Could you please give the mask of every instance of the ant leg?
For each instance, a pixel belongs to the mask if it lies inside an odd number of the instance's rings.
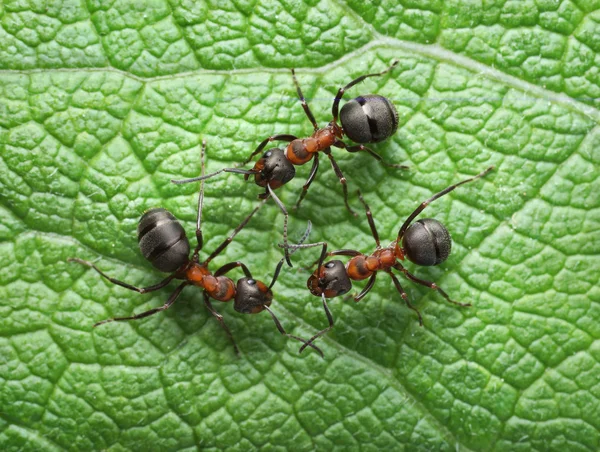
[[[319,165],[318,153],[314,153],[314,158],[312,167],[309,176],[302,189],[303,190],[294,208],[294,209],[298,209],[301,203],[305,197],[309,188],[315,177],[317,173]]]
[[[491,166],[485,170],[477,175],[457,183],[446,188],[420,204],[413,213],[411,213],[402,226],[399,231],[397,240],[399,243],[404,234],[416,216],[424,210],[429,204],[455,189],[461,185],[468,183],[484,176],[495,168]]]
[[[205,265],[207,264],[218,255],[230,244],[233,239],[246,225],[250,220],[255,213],[261,208],[265,201],[263,201],[244,219],[232,233],[232,234],[223,241],[210,255],[203,263]]]
[[[287,245],[279,243],[278,246],[281,248],[287,248],[292,250],[290,254],[294,252],[298,249],[305,248],[310,248],[319,246],[323,246],[322,252],[320,256],[311,266],[312,268],[315,264],[319,263],[319,270],[325,258],[328,254],[326,250],[328,246],[326,242],[315,242],[317,243],[305,244]]]
[[[215,277],[221,276],[227,273],[235,268],[241,267],[244,273],[247,278],[252,278],[252,276],[249,270],[246,265],[239,261],[235,261],[237,262],[232,262],[224,265],[217,270],[214,274]]]
[[[375,272],[370,278],[367,284],[363,290],[357,295],[353,297],[354,301],[358,302],[368,294],[374,285],[376,280],[377,273]]]
[[[93,268],[97,272],[104,278],[112,283],[130,290],[135,291],[142,294],[158,290],[166,286],[175,278],[176,274],[172,274],[160,282],[154,285],[147,287],[143,288],[139,288],[134,286],[110,277],[100,270],[97,266],[90,262],[77,258],[68,258],[67,261],[70,262],[74,262]]]
[[[348,192],[346,179],[343,174],[341,170],[337,164],[331,152],[330,147],[324,151],[329,158],[333,169],[342,185],[343,189],[344,199],[345,205],[347,209],[352,215],[356,217],[358,215],[351,208],[348,202]]]
[[[405,165],[395,164],[389,163],[384,160],[380,155],[371,149],[361,144],[357,145],[347,146],[343,141],[337,141],[333,146],[344,149],[350,153],[355,153],[361,151],[365,151],[381,163],[386,166],[394,168],[403,169],[408,169],[409,167]]]
[[[450,299],[449,295],[435,283],[433,282],[421,279],[412,274],[405,268],[399,263],[394,264],[394,268],[404,273],[407,278],[416,283],[430,288],[430,289],[438,291],[447,301],[455,305],[462,307],[470,307],[473,306],[469,303],[460,303]]]
[[[323,305],[328,321],[329,325],[328,327],[318,332],[312,337],[299,349],[299,353],[302,353],[307,346],[312,346],[312,343],[318,338],[325,334],[334,327],[334,321],[331,313],[328,307],[324,293],[320,296],[322,297]]]
[[[323,352],[316,346],[299,337],[290,334],[286,332],[274,313],[267,305],[262,305],[269,313],[272,317],[275,324],[277,328],[281,334],[290,338],[303,342],[305,346],[309,346],[314,349],[319,353],[322,358],[324,357]]]
[[[277,140],[291,142],[298,138],[294,135],[286,134],[278,134],[271,136],[262,141],[252,154],[239,166],[243,166],[250,162],[253,158],[263,150],[269,142],[275,141]]]
[[[206,307],[209,311],[216,319],[225,331],[232,343],[234,348],[235,354],[239,356],[240,352],[238,347],[231,332],[225,323],[222,315],[215,311],[210,301],[207,293],[203,291],[204,298],[204,302]]]
[[[363,75],[355,79],[349,83],[344,87],[339,89],[337,94],[334,100],[332,108],[333,122],[337,122],[339,109],[339,103],[343,96],[345,91],[369,77],[379,76],[383,75],[391,70],[398,64],[399,60],[394,60],[391,66],[390,66],[385,70],[381,72]]]
[[[201,179],[200,186],[200,190],[198,200],[197,213],[196,232],[197,244],[194,251],[193,255],[192,260],[197,263],[199,258],[198,257],[199,253],[202,248],[203,244],[203,237],[201,229],[202,213],[203,204],[204,196],[204,181],[205,180]],[[206,147],[206,140],[204,139],[202,143],[201,152],[201,177],[205,176],[205,163],[204,158]]]
[[[303,108],[309,120],[313,126],[316,132],[319,128],[313,115],[303,95],[299,84],[295,74],[295,70],[292,68],[291,70],[293,78],[294,83],[296,87],[297,93],[300,100]]]
[[[303,243],[308,237],[312,229],[312,224],[310,220],[308,220],[307,227],[306,231],[304,232],[297,245],[293,245],[289,246],[290,248],[302,245]],[[282,266],[284,262],[284,259],[281,259],[277,265],[271,284],[267,287],[272,288],[279,276]],[[299,248],[292,248],[289,254],[293,254]],[[283,247],[283,244],[278,244],[278,246]]]
[[[289,215],[284,205],[280,199],[276,195],[274,191],[268,183],[267,185],[267,189],[270,196],[271,196],[282,212],[284,216],[283,241],[283,244],[285,260],[289,267],[293,267],[290,259],[290,255],[287,236],[288,222]]]
[[[327,253],[327,255],[332,256],[342,255],[343,256],[348,256],[353,257],[363,255],[363,253],[359,252],[360,251],[345,249],[340,249],[342,250],[337,250]]]
[[[373,237],[376,243],[377,249],[381,248],[379,236],[372,216],[372,212],[362,196],[360,190],[357,190],[357,192],[359,199],[365,208],[368,221]]]
[[[416,312],[418,316],[420,326],[423,326],[423,322],[422,317],[419,311],[411,304],[407,294],[403,289],[397,277],[389,269],[387,272],[392,279],[396,288],[401,295],[406,304],[408,308]]]
[[[238,168],[225,168],[215,172],[193,178],[184,179],[178,180],[172,179],[171,182],[175,184],[183,184],[206,180],[224,172],[229,173],[243,174],[247,176],[252,175],[258,172],[255,170],[246,170]]]
[[[163,306],[149,310],[133,316],[129,317],[117,317],[108,319],[95,323],[92,327],[96,327],[103,324],[115,321],[124,321],[135,320],[147,317],[157,313],[165,310],[172,306],[182,291],[188,284],[188,282],[183,282],[185,283],[180,284],[170,296],[167,301]]]

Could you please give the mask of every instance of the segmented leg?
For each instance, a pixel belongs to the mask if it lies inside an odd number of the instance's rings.
[[[337,122],[339,111],[339,103],[343,96],[345,91],[369,77],[380,76],[385,74],[395,67],[399,61],[395,60],[392,65],[382,72],[363,75],[355,79],[342,88],[339,89],[337,94],[334,100],[332,108],[333,121]]]
[[[326,295],[322,294],[323,307],[325,311],[328,320],[329,326],[322,330],[317,333],[312,337],[299,349],[299,353],[302,353],[307,346],[312,346],[312,343],[318,338],[325,334],[334,327],[334,321],[331,313],[328,307],[325,296]]]
[[[247,278],[252,278],[252,276],[249,270],[245,264],[239,261],[235,261],[237,262],[232,262],[224,265],[217,270],[214,274],[215,277],[221,276],[227,273],[235,268],[241,267],[244,273]]]
[[[475,176],[462,181],[456,184],[452,185],[437,193],[430,198],[423,202],[411,213],[402,226],[399,231],[397,241],[400,242],[404,234],[416,216],[420,214],[429,204],[443,196],[452,191],[461,185],[468,183],[484,176],[490,172],[494,167],[490,166],[489,168]]]
[[[370,208],[362,196],[362,195],[359,189],[357,192],[359,199],[365,208],[366,214],[371,231],[376,243],[376,248],[380,250],[381,246],[379,236],[372,215]]]
[[[246,225],[250,220],[255,213],[261,208],[265,201],[263,201],[238,225],[231,235],[226,238],[210,255],[204,262],[205,266],[213,259],[221,253],[231,242],[234,238]]]
[[[384,165],[389,167],[401,169],[408,169],[409,167],[404,165],[388,163],[377,153],[371,149],[361,144],[348,146],[344,142],[340,141],[336,141],[333,146],[344,149],[350,153],[354,153],[362,151],[366,152],[377,160]]]
[[[401,285],[397,277],[389,269],[387,272],[393,280],[395,286],[405,302],[408,308],[416,312],[418,316],[420,326],[423,326],[423,322],[422,317],[420,313],[410,302],[408,295],[404,290]]]
[[[344,197],[344,202],[347,209],[352,215],[357,216],[356,212],[352,210],[348,202],[348,196],[347,181],[338,165],[333,156],[329,147],[327,150],[323,151],[329,158],[333,169],[342,185]]]
[[[124,321],[135,320],[147,317],[157,313],[165,310],[172,306],[182,291],[189,283],[185,282],[180,284],[170,296],[166,303],[163,306],[149,310],[133,316],[127,317],[117,317],[100,321],[93,325],[93,328],[103,324],[115,321]]]
[[[449,302],[455,305],[462,307],[470,307],[473,306],[469,303],[463,303],[457,302],[451,299],[447,293],[433,282],[421,279],[412,274],[404,267],[399,263],[394,264],[394,268],[404,273],[407,278],[416,283],[427,287],[438,292]]]
[[[274,313],[268,306],[264,305],[264,308],[268,311],[272,318],[277,328],[281,334],[288,337],[299,341],[305,344],[304,346],[309,346],[315,350],[319,353],[321,357],[324,357],[323,353],[318,347],[313,344],[308,343],[307,341],[299,337],[290,334],[286,332]]]
[[[301,203],[305,197],[310,186],[315,178],[318,170],[319,164],[319,158],[318,153],[314,153],[313,164],[308,178],[304,185],[303,184],[302,192],[294,208],[294,209],[298,209]]]
[[[295,70],[293,68],[291,69],[294,83],[296,87],[297,93],[300,100],[303,108],[309,120],[313,126],[316,132],[319,128],[313,115],[303,95],[299,84],[295,74]]]
[[[110,277],[100,270],[97,266],[90,262],[77,258],[68,258],[67,261],[70,262],[74,262],[93,268],[97,272],[104,278],[114,284],[125,288],[142,294],[158,290],[166,286],[175,278],[175,274],[170,275],[166,278],[160,282],[154,285],[148,287],[140,288],[126,283],[111,277]]]
[[[203,237],[201,228],[202,216],[202,212],[204,196],[204,179],[201,179],[200,186],[197,209],[196,236],[197,240],[197,244],[194,251],[192,259],[194,262],[198,262],[199,258],[199,253],[203,246]],[[201,177],[205,176],[205,162],[204,158],[206,147],[206,140],[203,140],[201,150]]]
[[[175,184],[183,184],[201,181],[211,178],[224,172],[229,173],[243,174],[247,176],[252,175],[258,172],[254,170],[246,170],[238,168],[225,168],[215,172],[188,179],[184,179],[178,180],[172,179],[171,182]]]
[[[372,274],[372,275],[368,281],[367,284],[361,292],[357,295],[353,297],[354,301],[358,302],[368,294],[374,285],[376,280],[377,273],[376,272]]]
[[[273,141],[283,141],[290,142],[298,138],[297,137],[289,134],[277,134],[267,138],[261,142],[254,152],[243,162],[242,162],[241,166],[243,166],[250,162],[254,157],[263,151],[267,144]]]
[[[203,292],[205,305],[209,311],[216,319],[225,331],[232,343],[235,351],[236,355],[240,355],[239,349],[237,345],[231,332],[225,323],[222,315],[215,311],[210,301],[208,294],[205,292]]]
[[[268,183],[267,188],[269,196],[273,198],[274,202],[278,205],[284,216],[283,240],[283,244],[285,260],[289,267],[293,267],[292,263],[291,263],[287,237],[288,233],[288,223],[289,215],[285,206],[282,202],[277,196],[274,191]]]

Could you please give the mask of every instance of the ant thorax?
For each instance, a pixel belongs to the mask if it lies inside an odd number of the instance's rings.
[[[349,277],[354,280],[363,280],[370,277],[375,272],[392,268],[396,262],[396,257],[393,250],[390,248],[382,248],[384,249],[379,249],[369,256],[363,255],[356,256],[349,260],[346,267]]]
[[[225,276],[214,276],[204,264],[192,263],[186,270],[185,276],[187,280],[195,286],[205,289],[211,297],[219,301],[229,301],[235,297],[236,291],[234,282],[229,278]]]

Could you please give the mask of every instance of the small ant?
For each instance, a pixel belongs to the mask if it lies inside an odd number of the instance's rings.
[[[203,235],[201,229],[201,223],[204,194],[202,181],[199,195],[196,228],[197,245],[190,260],[190,245],[184,229],[174,216],[165,208],[153,208],[143,214],[138,224],[138,240],[141,254],[159,271],[171,274],[159,283],[145,288],[139,288],[108,276],[92,263],[78,258],[69,258],[68,262],[75,262],[92,268],[111,283],[141,293],[153,292],[166,286],[174,279],[185,280],[174,291],[163,306],[146,311],[130,317],[116,317],[97,322],[94,327],[110,322],[134,320],[147,317],[171,307],[186,286],[191,285],[202,288],[205,306],[220,324],[233,344],[235,352],[239,355],[239,350],[234,339],[221,314],[217,313],[210,302],[210,298],[224,302],[234,300],[234,308],[238,313],[255,314],[266,310],[271,316],[277,328],[281,334],[310,346],[323,356],[321,350],[299,337],[287,333],[270,307],[273,299],[273,294],[271,289],[277,280],[284,262],[282,258],[277,266],[272,280],[269,286],[253,278],[245,263],[237,261],[223,265],[213,273],[208,268],[209,263],[224,250],[238,233],[242,230],[265,201],[255,208],[221,244],[203,261],[199,262],[199,253],[203,246]],[[236,283],[224,274],[240,266],[245,276]],[[204,174],[204,154],[207,141],[203,141],[201,153],[201,167]],[[301,240],[303,242],[310,232],[310,221],[308,228]]]
[[[328,327],[320,331],[301,347],[300,352],[315,340],[329,331],[334,324],[326,299],[344,295],[352,289],[352,280],[358,281],[370,278],[363,290],[352,298],[357,302],[364,298],[375,284],[377,272],[384,271],[391,277],[396,288],[405,302],[408,308],[416,312],[421,326],[423,322],[420,312],[413,306],[392,269],[402,272],[409,280],[437,291],[450,303],[463,307],[470,307],[471,303],[459,303],[450,299],[447,293],[433,282],[420,279],[412,274],[399,262],[406,258],[417,265],[426,266],[438,265],[447,259],[451,251],[451,237],[445,226],[437,220],[429,218],[422,219],[412,224],[413,220],[431,203],[462,185],[471,182],[488,174],[494,168],[491,166],[481,173],[446,188],[420,204],[408,217],[399,230],[397,239],[387,247],[382,247],[371,211],[359,191],[358,196],[365,208],[372,235],[376,243],[376,249],[370,256],[355,250],[344,249],[327,252],[327,242],[321,242],[309,244],[287,245],[291,250],[322,246],[317,269],[308,279],[307,286],[311,293],[322,298],[323,306],[329,323]],[[326,256],[350,256],[351,258],[345,267],[340,260],[333,260],[323,264]],[[280,248],[286,246],[279,243]]]
[[[380,155],[362,144],[356,145],[348,145],[342,141],[344,134],[357,143],[376,143],[387,139],[396,132],[399,120],[397,111],[393,104],[385,97],[371,94],[358,97],[348,102],[339,110],[339,104],[345,91],[369,77],[381,76],[392,70],[400,62],[396,60],[387,69],[381,72],[363,75],[355,79],[339,90],[333,102],[332,111],[333,118],[324,128],[319,128],[315,119],[303,95],[294,70],[291,70],[297,93],[303,108],[314,129],[313,133],[310,137],[302,139],[290,134],[275,134],[262,141],[256,149],[241,165],[246,165],[272,141],[286,141],[290,143],[285,150],[278,148],[268,149],[250,170],[235,168],[225,168],[203,176],[187,179],[170,181],[176,184],[188,183],[210,178],[224,172],[244,174],[246,180],[253,174],[255,184],[265,188],[265,193],[258,195],[262,200],[272,197],[284,215],[283,243],[287,245],[287,235],[288,213],[284,205],[273,191],[284,185],[295,177],[295,166],[302,165],[314,158],[313,164],[295,208],[299,207],[316,175],[319,167],[319,150],[327,155],[334,171],[343,187],[344,203],[349,212],[356,216],[348,202],[348,193],[346,180],[331,152],[331,146],[343,149],[351,153],[365,151],[385,165],[396,168],[407,168],[406,166],[386,163]],[[289,256],[289,249],[285,246],[285,258],[288,265],[292,266]],[[341,126],[337,123],[339,117]]]

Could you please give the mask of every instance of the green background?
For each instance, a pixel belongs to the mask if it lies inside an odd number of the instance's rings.
[[[580,451],[600,449],[600,176],[600,1],[509,0],[435,1],[268,1],[194,2],[173,0],[44,2],[32,0],[0,2],[0,450],[251,450],[541,450]],[[268,315],[244,316],[218,304],[243,352],[239,360],[216,322],[203,307],[199,290],[188,288],[171,310],[142,321],[92,328],[92,323],[114,315],[130,315],[162,304],[172,288],[143,296],[109,284],[87,268],[65,262],[70,255],[93,260],[109,274],[140,286],[153,284],[163,277],[141,258],[136,241],[135,224],[146,207],[163,206],[175,213],[192,238],[198,185],[174,186],[168,180],[198,175],[200,140],[208,139],[208,171],[241,161],[265,137],[277,132],[307,136],[312,130],[296,98],[289,69],[294,67],[320,125],[329,121],[331,100],[339,86],[366,72],[382,70],[396,57],[401,62],[389,76],[366,81],[347,94],[381,93],[393,99],[401,118],[396,136],[374,148],[389,161],[409,165],[408,171],[386,169],[368,156],[334,151],[352,191],[360,187],[371,207],[384,244],[393,239],[406,216],[431,193],[495,164],[496,172],[437,201],[426,213],[446,224],[455,241],[451,258],[438,268],[414,268],[417,275],[437,281],[456,300],[474,304],[470,309],[456,308],[426,288],[406,282],[405,288],[425,319],[421,329],[385,274],[363,302],[331,301],[336,328],[320,342],[326,359],[309,350],[298,356],[298,343],[280,337]],[[355,220],[346,212],[336,177],[325,161],[301,209],[291,216],[290,235],[297,241],[309,218],[315,226],[310,239],[369,252],[375,246],[356,197],[350,199],[360,215]],[[308,294],[305,284],[316,249],[295,254],[295,268],[284,270],[275,288],[274,308],[289,331],[307,337],[327,324],[319,299]],[[206,183],[205,250],[212,251],[256,204],[257,187],[232,174]],[[282,252],[274,245],[281,239],[282,217],[269,202],[215,264],[243,258],[258,279],[269,280]],[[293,206],[309,168],[306,164],[280,193],[287,206]]]

